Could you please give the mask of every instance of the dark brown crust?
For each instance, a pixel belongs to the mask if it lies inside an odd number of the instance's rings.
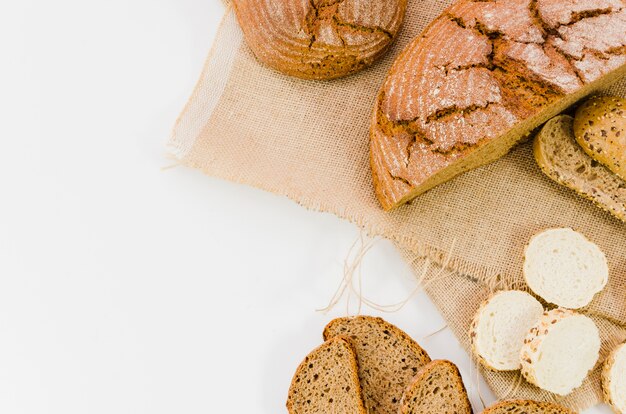
[[[528,400],[508,400],[499,402],[489,407],[482,412],[482,414],[560,414],[576,414],[575,412],[565,407],[553,403]],[[521,411],[515,411],[516,408],[525,408]]]

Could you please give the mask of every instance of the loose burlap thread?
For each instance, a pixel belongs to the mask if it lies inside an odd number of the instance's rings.
[[[521,272],[524,246],[534,233],[550,227],[571,227],[585,234],[604,250],[610,265],[610,282],[583,312],[596,320],[603,342],[601,362],[612,347],[626,339],[626,225],[544,176],[534,162],[530,144],[521,144],[501,160],[465,174],[420,196],[410,204],[390,213],[382,211],[374,195],[369,165],[368,127],[375,97],[387,71],[398,52],[449,4],[448,0],[409,0],[405,24],[393,47],[383,60],[355,75],[334,81],[305,81],[286,77],[258,63],[246,46],[231,7],[229,5],[196,88],[176,124],[169,145],[171,152],[185,165],[199,169],[209,175],[253,186],[289,197],[307,208],[333,213],[355,223],[372,235],[379,235],[393,240],[418,272],[425,259],[434,264],[432,274],[442,274],[437,267],[446,263],[445,275],[426,284],[425,289],[465,348],[469,351],[468,324],[479,305],[494,290],[512,288],[527,289]],[[600,362],[582,386],[567,397],[558,397],[519,380],[519,372],[503,373],[484,371],[485,379],[499,398],[526,398],[557,401],[576,410],[582,410],[601,401]],[[604,92],[626,96],[626,79],[622,80]],[[445,260],[454,239],[455,244],[449,261]]]

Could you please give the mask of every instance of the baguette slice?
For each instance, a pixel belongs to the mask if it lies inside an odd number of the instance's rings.
[[[588,373],[595,365],[599,358],[600,342],[599,332],[594,322],[590,318],[567,309],[558,308],[544,313],[541,319],[530,331],[525,340],[521,352],[522,375],[531,383],[547,391],[562,395],[567,395],[582,384]]]
[[[542,171],[549,177],[558,183],[572,189],[621,220],[626,222],[626,182],[587,155],[575,141],[573,129],[573,120],[570,116],[562,115],[553,118],[545,124],[537,135],[534,142],[534,156]]]
[[[626,414],[626,344],[622,344],[615,349],[609,356],[605,362],[602,373],[602,383],[605,400],[613,409],[618,414]]]
[[[600,292],[605,286],[608,280],[608,264],[604,254],[599,247],[579,233],[569,228],[550,229],[535,235],[531,239],[525,250],[525,259],[523,267],[524,276],[529,287],[538,295],[549,302],[565,308],[578,309],[590,303],[596,293]]]
[[[472,414],[472,409],[458,368],[451,362],[444,360],[435,360],[420,369],[412,382],[405,391],[400,404],[399,414]]]
[[[344,338],[336,337],[326,342],[311,352],[298,367],[292,381],[289,391],[286,405],[289,413],[294,414],[343,413],[366,414],[362,399],[361,389],[358,377],[358,370],[356,356],[350,344]]]
[[[531,295],[522,291],[511,290],[498,292],[485,301],[480,307],[473,320],[470,331],[470,338],[472,349],[480,361],[489,369],[503,371],[519,369],[521,365],[519,355],[525,338],[529,330],[539,319],[543,313],[543,306]]]
[[[325,340],[340,336],[347,337],[356,352],[358,362],[360,379],[366,408],[370,413],[385,414],[397,414],[403,393],[411,380],[423,366],[430,362],[429,356],[418,344],[403,331],[380,318],[364,316],[333,319],[325,328],[323,334]]]
[[[501,401],[485,409],[482,414],[576,414],[569,409],[553,403],[528,400],[510,400],[508,401]]]
[[[574,121],[574,133],[577,141],[588,155],[605,166],[614,173],[626,181],[626,99],[618,97],[604,96],[595,96],[586,101],[577,109]]]

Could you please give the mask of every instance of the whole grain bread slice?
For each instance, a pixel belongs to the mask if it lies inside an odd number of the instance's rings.
[[[444,360],[435,360],[421,368],[411,383],[406,389],[401,401],[400,414],[472,414],[472,409],[459,370],[452,362]]]
[[[482,414],[575,414],[575,412],[569,409],[553,403],[545,402],[541,402],[530,400],[509,400],[499,402],[489,407],[482,412]]]
[[[359,369],[359,376],[363,392],[364,401],[366,408],[370,414],[397,414],[404,391],[414,377],[423,366],[430,362],[429,356],[410,336],[395,326],[385,321],[381,318],[366,316],[336,318],[325,327],[323,334],[325,340],[340,336],[346,337],[356,351]]]
[[[534,155],[538,165],[545,174],[558,183],[572,189],[621,220],[626,222],[626,182],[618,176],[587,155],[577,143],[574,137],[572,116],[562,115],[553,118],[545,124],[537,135],[534,142]]]
[[[311,352],[298,367],[292,380],[286,404],[289,414],[319,414],[323,413],[334,414],[365,414],[358,374],[357,362],[355,353],[348,341],[341,337],[336,337],[329,340]]]

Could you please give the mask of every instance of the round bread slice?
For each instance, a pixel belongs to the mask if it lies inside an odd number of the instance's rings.
[[[609,356],[605,362],[602,373],[602,383],[605,400],[613,409],[618,414],[626,414],[626,343],[617,347]]]
[[[585,152],[624,180],[626,180],[626,99],[612,96],[596,96],[589,99],[578,108],[574,120],[574,131],[576,139]]]
[[[567,395],[582,384],[588,373],[595,365],[598,360],[601,341],[598,330],[595,324],[590,318],[567,309],[558,308],[544,313],[540,320],[530,331],[525,340],[520,354],[522,374],[529,382],[547,391],[561,395]]]
[[[410,385],[406,389],[400,404],[399,414],[472,414],[472,409],[459,370],[452,362],[444,360],[435,360],[420,369]]]
[[[515,370],[520,368],[520,351],[527,333],[543,314],[543,306],[531,295],[522,291],[511,290],[499,292],[493,295],[482,304],[474,317],[470,331],[470,339],[473,352],[487,368],[500,371]]]
[[[556,404],[547,402],[541,402],[530,400],[509,400],[499,402],[485,409],[482,414],[576,414],[574,411]]]
[[[306,79],[330,79],[348,75],[366,67],[384,54],[399,31],[405,14],[406,0],[234,0],[233,5],[247,44],[257,59],[274,69],[288,75]]]
[[[380,318],[368,316],[358,316],[334,319],[325,328],[323,334],[325,340],[338,336],[347,337],[356,352],[360,378],[365,406],[369,413],[384,414],[397,414],[402,396],[406,388],[412,379],[423,366],[430,362],[429,356],[410,336],[395,326]]]
[[[577,309],[588,305],[596,294],[604,288],[608,280],[608,267],[606,257],[599,247],[579,233],[569,228],[560,228],[547,230],[532,237],[525,251],[525,259],[523,269],[526,281],[531,290],[548,302],[564,308]]]
[[[310,353],[298,367],[292,380],[286,405],[290,414],[346,413],[366,414],[362,399],[361,389],[358,376],[358,368],[355,354],[351,346],[344,338],[337,337],[327,341]]]

